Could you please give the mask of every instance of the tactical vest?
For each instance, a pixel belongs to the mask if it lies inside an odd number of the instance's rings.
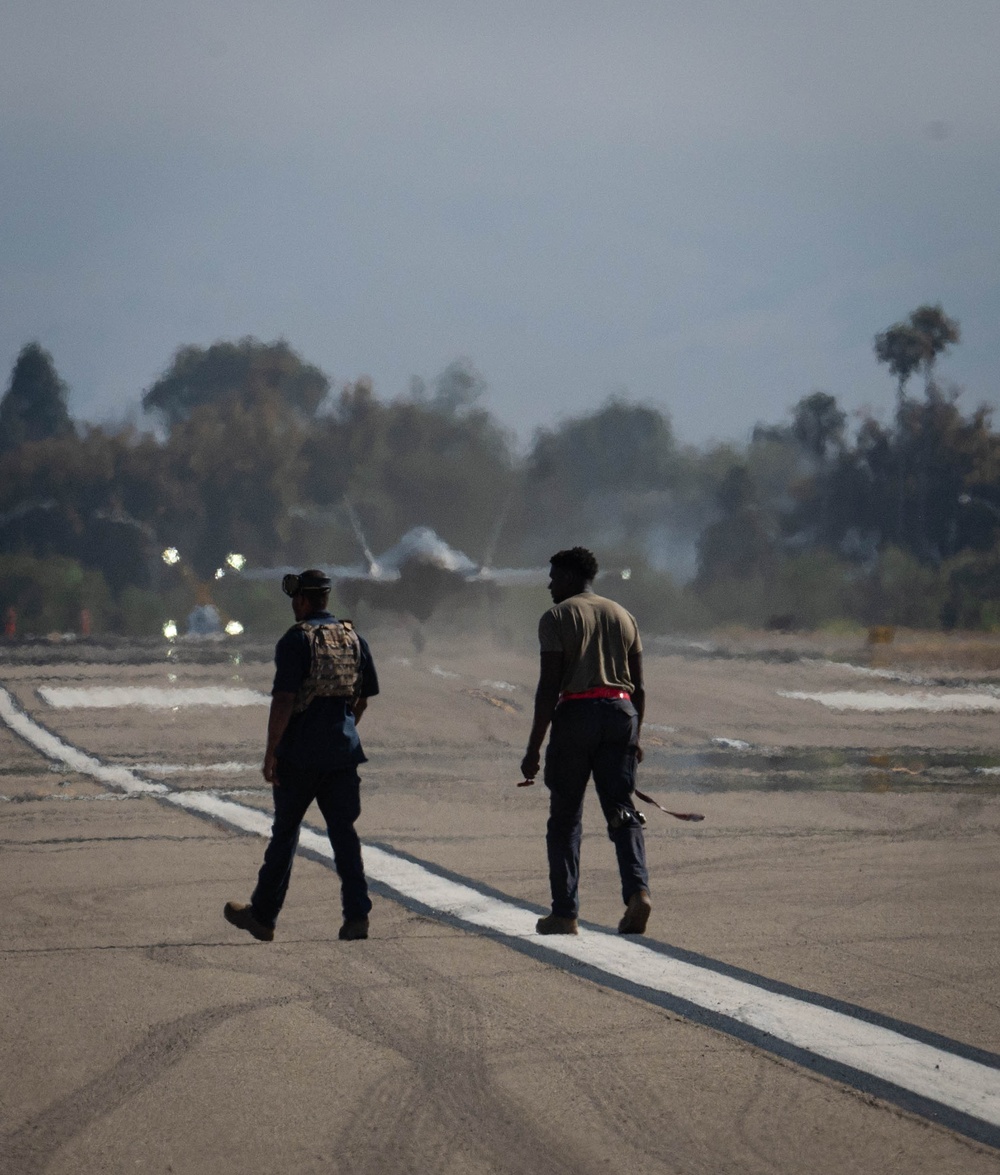
[[[331,621],[319,624],[302,622],[295,626],[304,632],[310,644],[311,656],[310,672],[296,694],[293,706],[293,713],[301,713],[316,697],[333,697],[348,700],[356,696],[360,682],[361,645],[350,620]]]

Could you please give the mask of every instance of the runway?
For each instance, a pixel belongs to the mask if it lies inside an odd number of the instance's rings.
[[[478,951],[494,959],[497,950],[524,961],[499,965],[496,975],[528,968],[533,977],[547,969],[556,985],[571,985],[555,1019],[560,1021],[576,1005],[586,1008],[596,999],[605,1009],[608,998],[624,1001],[620,1008],[641,1019],[643,1003],[673,1026],[692,1025],[680,1034],[709,1032],[713,1039],[733,1041],[724,1049],[759,1068],[769,1054],[781,1067],[781,1084],[823,1079],[840,1115],[852,1118],[860,1107],[868,1111],[864,1125],[857,1124],[851,1146],[830,1148],[829,1122],[820,1122],[806,1105],[786,1111],[799,1098],[780,1098],[769,1108],[761,1102],[756,1111],[762,1121],[777,1112],[788,1136],[763,1149],[747,1145],[746,1118],[730,1138],[713,1132],[709,1159],[703,1137],[678,1146],[676,1130],[658,1144],[658,1134],[611,1148],[608,1161],[615,1164],[631,1153],[630,1170],[701,1170],[794,1170],[803,1157],[802,1139],[824,1140],[824,1157],[817,1152],[809,1159],[811,1170],[875,1169],[850,1163],[872,1160],[881,1142],[911,1154],[907,1166],[881,1166],[885,1170],[962,1170],[995,1169],[1000,1113],[1000,1085],[998,1081],[996,991],[988,968],[997,951],[996,921],[987,915],[996,886],[997,799],[982,789],[983,775],[974,776],[955,793],[942,795],[876,793],[863,797],[880,801],[854,823],[858,853],[842,817],[852,805],[830,805],[830,796],[801,795],[793,819],[769,833],[760,826],[768,804],[759,792],[728,792],[697,798],[701,807],[714,805],[704,833],[692,829],[651,842],[654,846],[670,844],[670,857],[655,871],[675,890],[674,876],[685,871],[685,861],[709,858],[718,878],[732,878],[747,869],[749,890],[759,892],[760,879],[775,867],[763,842],[739,864],[718,849],[747,848],[747,839],[809,842],[807,853],[799,843],[785,858],[787,881],[800,885],[822,860],[829,892],[816,906],[815,914],[858,894],[844,894],[842,883],[851,871],[839,855],[865,861],[878,846],[878,822],[887,818],[896,825],[891,838],[899,845],[914,840],[930,873],[936,870],[920,841],[935,840],[941,853],[940,874],[949,874],[952,891],[943,900],[956,903],[964,869],[988,890],[969,907],[969,893],[963,894],[966,911],[955,931],[966,939],[970,955],[979,955],[986,965],[953,977],[952,984],[965,989],[966,1010],[973,1018],[941,1014],[947,995],[938,978],[938,1001],[925,989],[916,1002],[898,989],[899,969],[858,958],[856,941],[846,952],[845,969],[824,975],[808,959],[809,949],[783,953],[796,961],[792,967],[772,965],[758,971],[748,966],[746,943],[752,943],[763,958],[778,964],[783,945],[775,940],[775,910],[770,910],[744,929],[746,940],[742,948],[725,932],[729,910],[713,910],[700,932],[728,950],[707,953],[683,929],[671,909],[669,938],[654,922],[646,942],[628,941],[608,932],[615,920],[610,861],[600,861],[601,895],[580,939],[541,940],[531,930],[544,896],[544,875],[539,868],[539,800],[517,796],[509,786],[499,792],[501,770],[509,776],[525,724],[524,699],[530,687],[531,661],[507,654],[504,672],[489,679],[477,676],[486,667],[496,668],[498,653],[489,649],[454,657],[447,663],[413,667],[412,659],[400,657],[387,674],[386,689],[377,706],[386,708],[386,728],[368,731],[373,795],[366,802],[368,812],[377,809],[372,834],[367,831],[369,873],[380,882],[380,892],[400,909],[400,917],[431,917],[448,929],[449,943],[454,935],[479,940]],[[241,788],[247,798],[237,802],[198,780],[200,759],[204,780],[217,785],[221,766],[238,777],[241,761],[235,750],[262,724],[262,713],[250,704],[231,728],[222,751],[210,717],[195,720],[195,737],[186,744],[177,738],[192,721],[178,718],[185,706],[178,691],[165,723],[148,701],[128,717],[118,709],[118,724],[94,730],[95,706],[71,707],[58,720],[63,729],[52,726],[57,715],[28,670],[18,670],[11,685],[19,699],[0,694],[0,717],[49,760],[100,786],[138,797],[143,807],[154,801],[177,809],[169,820],[190,820],[189,813],[256,835],[267,835],[266,795],[252,786]],[[670,689],[691,688],[704,666],[664,659],[650,675],[660,677],[660,714],[651,714],[650,726],[675,734],[677,744],[693,736],[683,725],[685,710],[670,703]],[[425,679],[439,682],[438,695],[423,687],[422,702],[436,707],[438,741],[438,747],[413,745],[421,714],[387,713],[393,697],[409,697],[405,683],[422,670]],[[639,1067],[647,1089],[649,1079],[682,1088],[687,1073],[686,1103],[692,1098],[690,1067],[678,1065],[661,1039],[629,1055],[624,1069]],[[465,1134],[460,1129],[437,1166],[413,1143],[413,1170],[514,1170],[500,1145],[464,1164],[458,1154]],[[698,1112],[709,1117],[731,1100],[733,1092],[726,1083],[714,1085],[710,1075],[727,1071],[712,1064],[698,1066]],[[171,768],[164,777],[176,779],[176,787],[147,777],[140,767],[119,762],[123,730],[139,736],[136,759]],[[299,889],[318,886],[320,878],[302,879],[305,863],[298,868],[278,939],[284,941],[286,923],[306,896]],[[68,796],[64,794],[9,805],[5,822],[9,827],[13,813],[50,811]],[[18,855],[40,856],[70,839],[36,837],[34,850],[23,836],[4,841],[24,846]],[[598,1027],[593,1044],[594,1067],[608,1080],[608,1039]],[[592,820],[585,850],[585,863],[611,852]],[[313,833],[302,838],[306,855],[325,862],[329,853],[325,838]],[[890,885],[889,907],[899,901],[899,874],[889,861],[882,860],[883,881]],[[82,676],[78,667],[55,672],[47,668],[44,690],[67,689],[58,679]],[[332,1170],[374,1170],[360,1154],[349,1161],[301,1169]],[[252,945],[267,952],[292,949],[306,966],[309,943],[292,937],[285,947]],[[860,1001],[849,975],[859,964],[874,1000]],[[425,749],[442,768],[435,783],[421,782]],[[9,964],[15,955],[22,960],[50,947],[34,948],[27,933],[16,951],[3,953]],[[224,675],[203,668],[180,674],[189,693],[193,682]],[[927,912],[925,897],[917,890],[911,894],[911,919],[917,924]],[[729,698],[718,697],[716,705],[722,712],[745,685],[729,671]],[[241,853],[244,891],[258,862],[256,852]],[[469,811],[477,805],[485,809],[493,834],[478,831]],[[932,1122],[938,1146],[917,1141],[920,1121]],[[984,744],[988,731],[965,728],[967,750]],[[27,1154],[24,1133],[16,1131],[7,1138],[22,1161]],[[516,1131],[538,1115],[512,1109],[511,1129]],[[83,674],[88,684],[73,689],[103,689],[99,669]],[[184,763],[171,764],[165,750],[182,751],[175,758],[189,757],[190,778],[183,778]],[[955,722],[983,722],[984,715],[955,710]],[[202,941],[183,946],[183,938],[170,947],[198,953],[210,948]],[[249,672],[251,686],[261,692],[266,666]],[[931,969],[949,953],[947,943],[923,962]],[[360,947],[369,963],[378,940],[377,920],[372,940]],[[321,941],[336,950],[334,922],[330,920]],[[328,919],[332,892],[328,881],[319,886]],[[489,1069],[501,1056],[488,1049],[478,1062]],[[89,824],[98,808],[86,804],[71,811],[88,813],[83,822]],[[57,1169],[63,1145],[46,1153],[57,1165],[32,1169]],[[992,852],[992,872],[984,878],[978,866]],[[583,1170],[598,1169],[593,1153],[587,1149]],[[644,1122],[645,1113],[631,1105],[625,1116]],[[614,1136],[623,1130],[620,1117],[605,1124]],[[521,1166],[521,1170],[562,1170],[562,1166]],[[533,1064],[543,1067],[551,1063],[543,1049]],[[594,996],[581,995],[580,981],[594,986]],[[550,1113],[558,1108],[559,1095],[548,1093]],[[978,999],[970,1002],[967,992],[979,983],[982,976]],[[727,736],[748,748],[755,744],[727,731]],[[896,1105],[897,1115],[887,1117],[879,1105]],[[401,1137],[394,1144],[397,1162],[405,1150]],[[744,713],[743,734],[752,733],[750,716]],[[154,668],[132,674],[155,678],[160,671]],[[753,810],[757,828],[747,828],[746,815]],[[70,784],[84,802],[86,785]],[[929,924],[922,933],[933,941],[936,927]],[[657,891],[656,919],[665,919]],[[202,904],[198,903],[200,926],[207,919]],[[715,715],[705,707],[703,718],[712,723]],[[589,1129],[600,1133],[601,1114]],[[186,859],[191,849],[178,850],[178,859]],[[866,1140],[857,1151],[858,1129]],[[346,1127],[338,1122],[338,1137],[343,1138]],[[879,1101],[857,1101],[858,1093]],[[458,1000],[469,998],[467,983]],[[95,788],[92,799],[106,793]],[[673,723],[653,720],[670,716]],[[198,1170],[197,1165],[172,1168]],[[664,748],[664,755],[682,749]],[[974,796],[975,815],[968,807]],[[204,751],[221,750],[206,758]],[[497,856],[500,845],[509,852]],[[988,1017],[976,1016],[988,1007]],[[490,791],[483,804],[483,787]],[[426,991],[417,1002],[431,998]],[[507,700],[508,708],[493,703]]]

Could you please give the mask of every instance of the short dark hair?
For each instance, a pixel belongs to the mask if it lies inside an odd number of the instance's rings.
[[[591,551],[581,546],[577,546],[572,548],[559,551],[550,558],[550,563],[553,567],[567,570],[576,573],[587,583],[591,582],[597,575],[599,569],[597,559]]]

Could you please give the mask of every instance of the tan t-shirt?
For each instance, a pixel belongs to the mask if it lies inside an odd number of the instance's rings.
[[[641,652],[642,646],[635,619],[621,606],[588,590],[573,596],[554,606],[543,615],[539,623],[539,639],[542,652],[561,652],[564,658],[560,693],[576,693],[603,686],[618,687],[630,693],[635,689],[628,670],[628,654]]]

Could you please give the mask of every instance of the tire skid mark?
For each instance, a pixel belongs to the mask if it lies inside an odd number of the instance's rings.
[[[324,991],[314,1005],[316,1013],[367,1044],[390,1051],[406,1062],[405,1069],[377,1079],[360,1100],[366,1111],[343,1129],[332,1144],[333,1152],[344,1157],[344,1169],[354,1175],[378,1175],[386,1170],[403,1170],[418,1138],[418,1154],[436,1156],[437,1161],[425,1160],[422,1171],[454,1170],[470,1153],[498,1174],[521,1175],[524,1171],[541,1170],[558,1175],[586,1175],[607,1169],[561,1137],[530,1126],[520,1105],[495,1078],[486,1059],[490,1054],[485,1029],[486,1017],[480,1002],[466,989],[435,969],[414,977],[413,970],[385,965],[383,970],[402,987],[421,996],[420,1015],[415,1016],[400,1008],[393,1016],[384,999],[384,987],[373,993],[363,986],[340,988],[335,1001]],[[372,1121],[380,1122],[376,1137],[371,1132]]]
[[[238,950],[252,948],[252,943],[234,943],[230,941],[196,941],[188,939],[182,942],[146,943],[93,943],[81,945],[71,945],[40,947],[8,947],[0,946],[0,956],[7,957],[73,954],[85,954],[95,952],[145,953],[154,961],[174,961],[165,959],[158,952],[180,952],[193,951],[198,948],[211,949],[224,948]],[[214,967],[214,964],[204,964],[205,967]]]
[[[754,1157],[756,1168],[766,1170],[772,1167],[773,1160],[766,1140],[761,1139],[759,1130],[754,1128],[755,1123],[776,1119],[777,1115],[772,1096],[773,1091],[769,1088],[765,1091],[765,1083],[751,1083],[746,1084],[746,1095],[741,1102],[732,1123],[733,1132],[742,1145],[741,1149]]]
[[[426,1124],[430,1111],[423,1082],[414,1082],[407,1072],[391,1072],[372,1082],[362,1092],[358,1102],[364,1110],[328,1142],[330,1153],[337,1154],[344,1175],[381,1175],[386,1172],[406,1171],[414,1153],[421,1155],[421,1171],[433,1172],[436,1168],[430,1163]],[[372,1129],[372,1123],[378,1123],[377,1131]]]
[[[13,850],[23,847],[56,846],[71,846],[88,844],[168,842],[186,843],[193,842],[218,844],[226,838],[217,835],[205,834],[146,834],[142,835],[71,836],[22,840],[0,838],[0,847]]]
[[[138,795],[106,792],[88,795],[66,795],[58,793],[23,793],[11,795],[0,795],[0,802],[14,804],[27,804],[44,801],[65,803],[126,802],[142,798]]]
[[[664,1159],[663,1133],[670,1135],[670,1120],[677,1111],[676,1105],[663,1102],[655,1088],[644,1088],[641,1109],[637,1111],[635,1092],[616,1072],[613,1064],[605,1067],[600,1081],[595,1081],[595,1069],[591,1055],[588,1035],[587,1043],[572,1051],[560,1049],[557,1043],[550,1043],[549,1056],[558,1070],[560,1083],[567,1091],[575,1090],[585,1099],[590,1108],[589,1115],[599,1121],[615,1122],[619,1130],[628,1135],[630,1147],[653,1163]],[[651,1118],[661,1123],[658,1131],[649,1131],[646,1127]],[[539,1037],[544,1036],[545,1024],[538,1023]],[[696,1145],[697,1140],[689,1136],[688,1145]]]
[[[16,1175],[39,1175],[46,1170],[53,1156],[96,1121],[116,1111],[139,1092],[158,1081],[165,1072],[182,1061],[207,1033],[237,1017],[293,1002],[292,997],[280,996],[222,1005],[182,1016],[154,1027],[114,1065],[35,1115],[13,1130],[0,1134],[0,1170]]]
[[[614,1125],[614,1129],[627,1140],[629,1148],[649,1161],[650,1169],[657,1169],[673,1154],[674,1139],[684,1138],[685,1172],[718,1175],[718,1158],[699,1129],[691,1129],[684,1106],[654,1083],[643,1088],[640,1095],[613,1063],[595,1067],[593,1034],[588,1027],[571,1034],[562,1029],[555,1031],[546,1011],[523,1008],[521,1026],[523,1039],[541,1046],[558,1079],[565,1103],[576,1105],[584,1098],[589,1108],[585,1116]],[[692,1028],[689,1021],[662,1008],[651,1008],[661,1025],[683,1024]],[[579,1170],[606,1172],[607,1167],[587,1156],[573,1160]],[[567,1155],[565,1144],[560,1140],[557,1151],[562,1159]],[[792,1069],[786,1062],[768,1056],[768,1059]],[[709,1036],[702,1025],[694,1025],[699,1032]],[[650,1122],[656,1122],[656,1129],[650,1129]],[[768,1162],[761,1169],[772,1170]],[[700,1162],[693,1157],[704,1153]]]

